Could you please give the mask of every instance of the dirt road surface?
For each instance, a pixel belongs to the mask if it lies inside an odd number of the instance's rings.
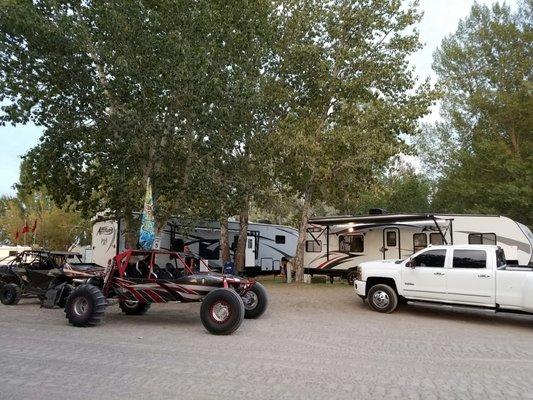
[[[199,317],[199,304],[154,305],[145,316],[123,316],[116,305],[109,307],[104,324],[95,328],[76,328],[68,325],[62,310],[41,309],[35,300],[25,299],[17,306],[0,306],[0,399],[218,399],[306,399],[365,399],[369,398],[434,399],[533,399],[533,316],[515,315],[424,305],[407,305],[389,316],[373,312],[344,284],[291,287],[270,281],[266,285],[271,301],[267,313],[258,320],[246,320],[238,331],[230,336],[212,336],[204,330]]]

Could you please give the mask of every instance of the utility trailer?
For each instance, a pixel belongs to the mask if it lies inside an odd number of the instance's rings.
[[[503,249],[509,265],[533,264],[533,235],[528,227],[507,217],[486,215],[436,214],[389,214],[375,210],[373,214],[362,216],[339,216],[311,218],[308,225],[304,254],[305,272],[312,275],[326,275],[332,279],[336,276],[347,279],[349,283],[353,283],[355,269],[361,262],[390,259],[404,259],[431,245],[474,244],[497,245]]]
[[[248,226],[248,233],[246,241],[245,268],[245,274],[249,276],[280,273],[282,260],[292,258],[295,253],[298,237],[298,230],[287,226],[265,223],[250,222]],[[209,269],[221,271],[223,266],[220,247],[220,223],[207,221],[186,224],[172,217],[165,226],[160,236],[156,241],[156,247],[161,250],[190,253],[194,258],[201,259]],[[126,249],[125,242],[124,221],[120,219],[99,218],[94,221],[92,232],[92,262],[102,265],[107,265],[108,261]],[[230,251],[233,258],[236,249],[239,230],[239,223],[234,221],[228,221]]]

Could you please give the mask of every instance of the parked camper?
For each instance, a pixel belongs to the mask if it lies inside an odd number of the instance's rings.
[[[533,235],[528,227],[504,216],[444,214],[389,214],[384,213],[376,215],[310,218],[305,246],[304,261],[306,272],[312,275],[340,276],[353,283],[356,266],[363,262],[386,259],[404,259],[430,245],[462,244],[477,244],[498,245],[503,249],[509,264],[533,264]]]
[[[15,259],[16,256],[26,250],[31,250],[31,247],[27,246],[10,246],[4,245],[6,246],[0,246],[0,261],[2,264],[6,264],[11,261]]]
[[[248,234],[246,242],[245,273],[251,275],[280,273],[282,260],[294,257],[298,236],[298,231],[291,227],[266,223],[258,223],[250,222],[248,228]],[[223,268],[220,247],[220,226],[218,222],[203,222],[189,228],[174,219],[168,222],[157,241],[157,247],[162,250],[182,252],[186,249],[191,252],[193,256],[206,261],[211,269],[219,270]],[[111,219],[101,219],[94,222],[92,233],[92,262],[102,265],[107,265],[108,260],[125,250],[125,238],[123,221]],[[235,251],[238,237],[239,223],[230,221],[228,225],[229,233],[229,243],[232,256]]]

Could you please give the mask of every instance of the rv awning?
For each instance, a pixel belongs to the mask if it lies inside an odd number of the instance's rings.
[[[423,221],[435,221],[440,218],[436,217],[432,214],[381,214],[379,215],[353,216],[341,216],[321,217],[317,217],[309,219],[309,224],[327,226],[353,223],[356,224],[362,223],[371,224],[375,223],[386,224],[390,224],[406,222]]]

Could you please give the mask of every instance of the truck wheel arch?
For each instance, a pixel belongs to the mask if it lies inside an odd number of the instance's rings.
[[[398,292],[395,280],[393,278],[375,277],[369,277],[366,282],[366,290],[365,297],[367,297],[368,293],[372,286],[374,286],[378,284],[385,284],[389,286],[394,289],[394,290],[398,295]]]

